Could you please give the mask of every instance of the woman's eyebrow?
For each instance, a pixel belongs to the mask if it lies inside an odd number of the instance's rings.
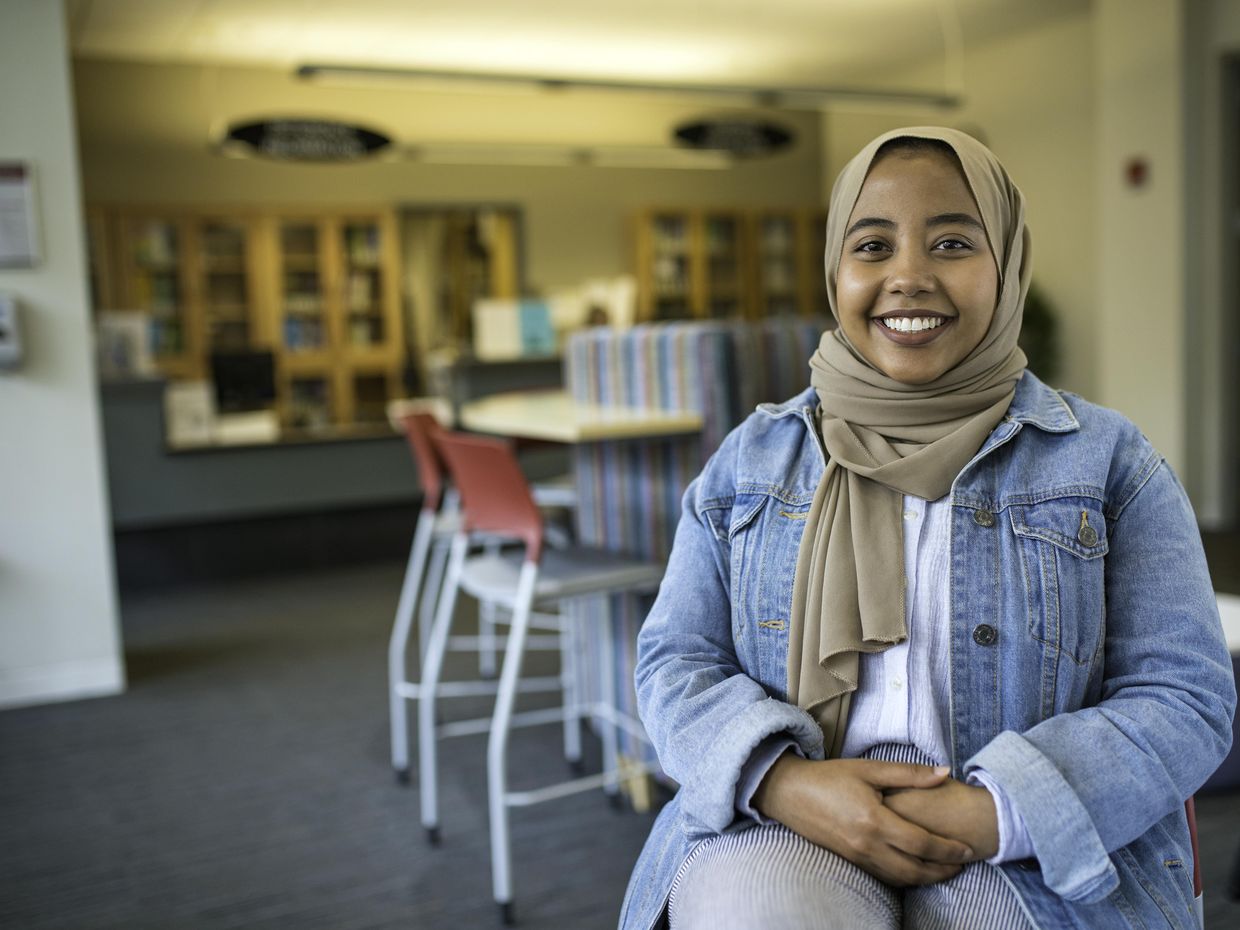
[[[964,225],[973,227],[985,233],[984,227],[980,221],[970,214],[958,212],[950,212],[929,217],[926,222],[927,227],[946,225]]]
[[[844,236],[845,240],[858,230],[867,227],[875,227],[887,229],[895,229],[897,224],[892,220],[875,217],[863,217],[854,222],[848,229]]]

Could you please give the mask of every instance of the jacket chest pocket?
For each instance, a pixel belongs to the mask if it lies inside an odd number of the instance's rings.
[[[1084,667],[1093,662],[1102,641],[1105,627],[1105,556],[1108,550],[1107,531],[1099,502],[1091,498],[1071,497],[1009,507],[1011,524],[1018,541],[1017,545],[1026,590],[1029,632],[1037,641]]]
[[[783,698],[786,692],[788,633],[798,551],[810,503],[794,504],[768,494],[739,494],[734,503],[729,534],[731,546],[732,630],[739,657],[747,673],[761,683],[771,694]]]

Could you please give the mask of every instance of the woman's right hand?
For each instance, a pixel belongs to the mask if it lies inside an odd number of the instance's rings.
[[[957,875],[963,864],[976,858],[972,850],[963,843],[931,833],[896,814],[883,804],[883,790],[898,788],[933,788],[944,782],[948,775],[947,768],[859,759],[806,760],[788,750],[771,766],[751,801],[757,811],[781,823],[811,842],[828,849],[892,886],[922,885],[942,881]]]

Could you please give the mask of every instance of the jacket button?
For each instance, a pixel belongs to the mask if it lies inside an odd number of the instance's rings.
[[[979,509],[974,511],[973,519],[976,524],[982,527],[993,527],[995,524],[995,514],[989,510],[983,509]]]
[[[1078,539],[1081,544],[1086,547],[1094,547],[1098,542],[1098,535],[1095,529],[1087,524],[1079,528]]]
[[[998,631],[992,626],[988,624],[979,624],[973,631],[972,635],[976,644],[983,646],[991,646],[997,641],[998,635]]]

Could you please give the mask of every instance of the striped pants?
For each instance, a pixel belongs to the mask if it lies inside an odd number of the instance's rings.
[[[998,869],[984,862],[971,863],[949,881],[900,889],[892,888],[836,854],[807,841],[780,824],[770,824],[716,837],[699,846],[678,871],[667,907],[670,930],[872,930],[1031,930],[1033,926],[1021,903]],[[925,763],[925,757],[913,746],[881,746],[866,755],[892,761]]]

